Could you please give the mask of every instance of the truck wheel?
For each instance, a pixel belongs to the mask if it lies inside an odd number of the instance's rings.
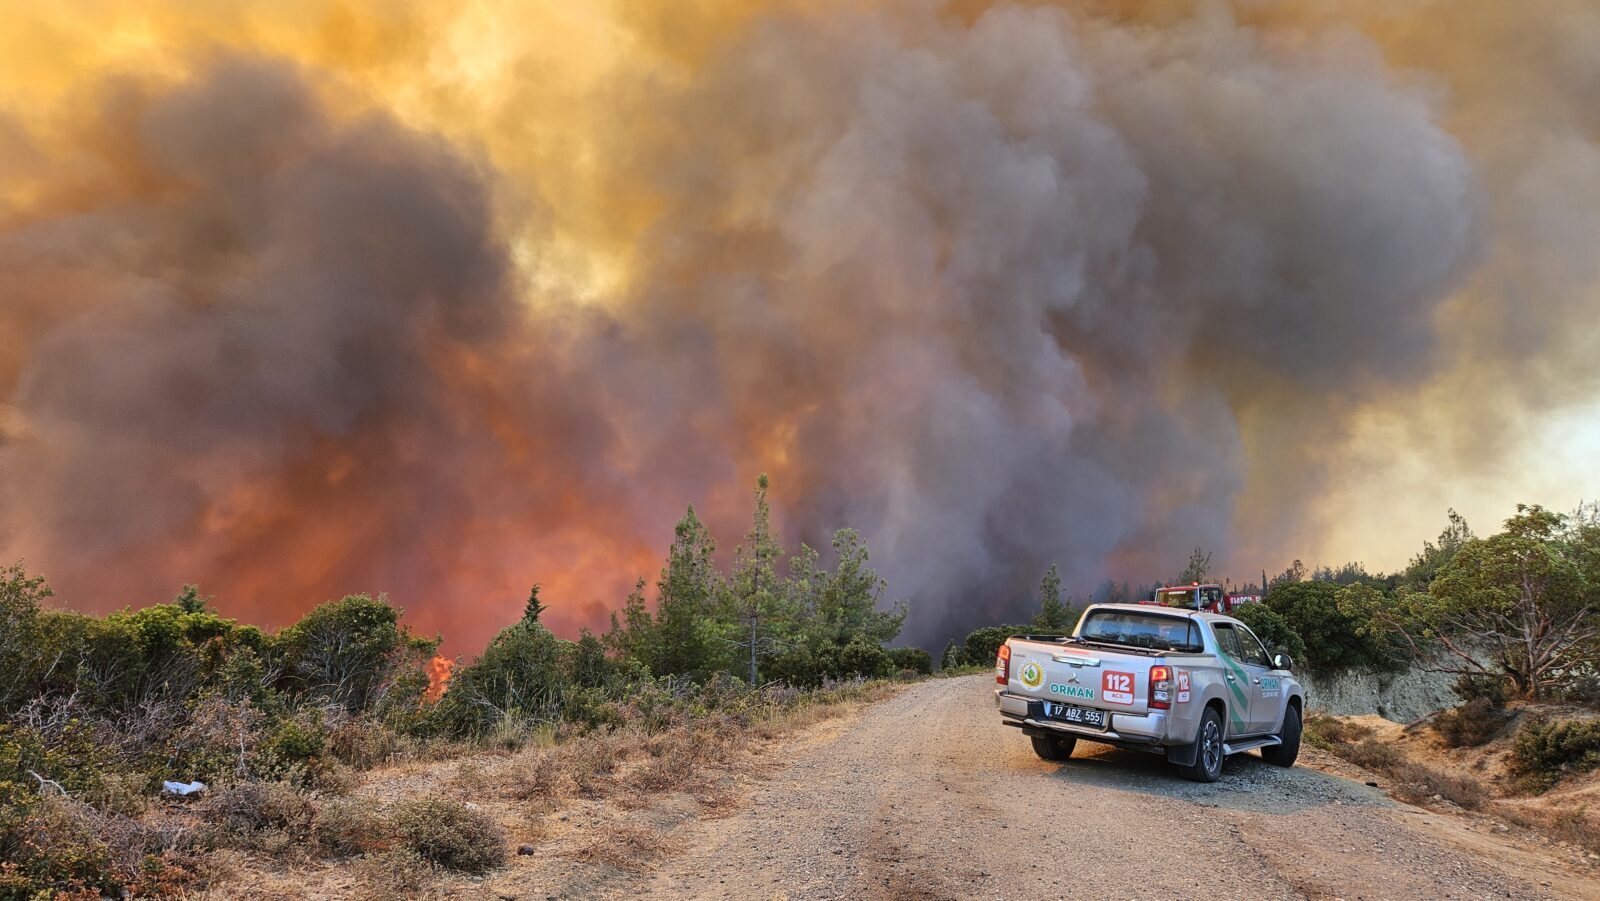
[[[1183,775],[1193,781],[1208,783],[1217,781],[1221,776],[1224,758],[1222,721],[1215,708],[1206,708],[1197,735],[1194,764],[1182,768]]]
[[[1286,711],[1283,726],[1279,735],[1282,744],[1261,748],[1261,756],[1266,762],[1285,768],[1292,767],[1297,758],[1301,740],[1302,726],[1301,715],[1296,707],[1290,706]]]
[[[1032,736],[1031,740],[1033,748],[1037,756],[1044,760],[1055,762],[1064,761],[1070,758],[1075,748],[1076,741],[1075,737]]]

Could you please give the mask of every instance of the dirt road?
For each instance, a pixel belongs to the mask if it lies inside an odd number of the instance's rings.
[[[1082,744],[1066,765],[1041,762],[1018,731],[1000,726],[990,695],[993,680],[978,676],[920,683],[821,739],[808,743],[732,817],[681,824],[675,837],[684,849],[652,873],[603,888],[607,895],[659,898],[1491,898],[1596,897],[1600,890],[1572,874],[1532,869],[1512,852],[1425,820],[1442,819],[1395,803],[1362,784],[1300,767],[1282,771],[1251,755],[1232,759],[1221,782],[1205,786],[1179,780],[1157,757]]]

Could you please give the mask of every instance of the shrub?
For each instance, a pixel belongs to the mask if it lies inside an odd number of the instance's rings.
[[[449,689],[440,703],[440,714],[455,732],[482,736],[506,719],[520,726],[557,721],[560,717],[562,699],[568,687],[569,656],[563,642],[538,622],[525,620],[500,631],[476,661],[453,674]]]
[[[967,665],[964,646],[952,640],[946,646],[940,656],[940,670],[948,670],[959,668]]]
[[[460,801],[439,797],[429,797],[403,803],[393,811],[390,822],[391,830],[400,846],[413,852],[423,860],[445,869],[480,874],[503,865],[506,859],[505,838],[500,826],[485,813]]]
[[[860,676],[866,678],[876,678],[889,675],[892,665],[889,653],[876,643],[858,639],[845,646],[840,653],[839,676]]]
[[[246,782],[216,790],[198,806],[199,816],[212,828],[214,837],[222,844],[236,844],[248,847],[260,847],[259,835],[269,832],[281,832],[290,840],[303,846],[313,839],[313,822],[317,811],[312,799],[291,786],[274,782]]]
[[[392,849],[360,859],[354,869],[365,885],[367,897],[384,900],[417,897],[435,876],[435,867],[413,850],[401,847]]]
[[[888,652],[892,667],[896,672],[907,672],[923,675],[930,675],[933,670],[933,661],[930,653],[924,649],[913,647],[893,648]]]
[[[1349,722],[1318,712],[1312,712],[1304,721],[1304,738],[1310,743],[1324,750],[1333,750],[1371,736],[1373,730],[1369,727]]]
[[[343,857],[372,852],[382,847],[387,839],[387,824],[373,810],[369,801],[349,799],[336,799],[323,804],[315,811],[312,821],[312,829],[318,846],[324,854]]]
[[[1414,803],[1432,799],[1436,796],[1441,800],[1446,800],[1462,808],[1472,810],[1481,807],[1487,795],[1480,782],[1472,778],[1442,773],[1425,766],[1402,760],[1378,769],[1394,781],[1394,793],[1404,800]]]
[[[1299,633],[1292,628],[1284,616],[1264,604],[1252,603],[1240,606],[1232,615],[1246,624],[1272,654],[1283,652],[1289,654],[1298,665],[1301,661],[1309,662],[1307,648]]]
[[[1262,601],[1267,607],[1281,615],[1290,629],[1301,637],[1305,647],[1305,659],[1312,670],[1335,671],[1353,666],[1377,664],[1384,660],[1374,642],[1358,632],[1362,623],[1341,611],[1337,601],[1340,586],[1332,582],[1307,581],[1273,586]]]
[[[972,631],[965,638],[963,649],[963,658],[968,665],[992,666],[996,658],[999,646],[1010,636],[1026,631],[1025,627],[1002,625],[981,628]]]
[[[1494,738],[1510,719],[1511,715],[1505,710],[1503,703],[1497,704],[1493,699],[1480,697],[1469,701],[1455,708],[1441,712],[1435,719],[1433,725],[1447,747],[1457,748],[1481,746]]]
[[[1589,771],[1600,767],[1600,720],[1529,722],[1523,726],[1516,736],[1510,760],[1510,768],[1526,788],[1536,792],[1547,790],[1568,773]]]
[[[1455,682],[1452,687],[1453,692],[1464,701],[1485,700],[1495,707],[1504,708],[1509,698],[1507,680],[1500,676],[1472,674],[1462,674]]]

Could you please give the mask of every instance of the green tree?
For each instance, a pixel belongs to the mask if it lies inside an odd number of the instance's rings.
[[[713,561],[715,542],[691,506],[675,528],[673,542],[659,580],[655,627],[656,636],[652,658],[645,661],[655,675],[691,675],[698,679],[727,668],[725,655],[721,654],[715,634],[714,608],[724,587],[722,578]]]
[[[823,576],[814,607],[822,629],[841,647],[860,639],[880,645],[887,643],[898,635],[906,615],[904,604],[883,609],[883,596],[887,583],[869,564],[870,556],[865,542],[854,529],[842,529],[835,532],[831,543],[838,561],[834,571]]]
[[[1297,662],[1309,660],[1306,644],[1301,637],[1289,624],[1286,618],[1267,605],[1259,603],[1247,603],[1237,608],[1232,615],[1246,624],[1272,653],[1286,652]]]
[[[953,639],[948,642],[940,656],[940,670],[946,670],[958,668],[967,665],[963,645]]]
[[[1065,632],[1070,626],[1070,610],[1063,605],[1061,597],[1061,580],[1057,565],[1052,564],[1040,582],[1040,612],[1033,618],[1033,626],[1038,629],[1053,632]]]
[[[1437,543],[1425,541],[1422,551],[1414,557],[1400,576],[1401,583],[1412,590],[1426,590],[1438,573],[1464,545],[1475,537],[1465,518],[1451,508],[1447,513],[1448,523],[1439,536]]]
[[[618,612],[613,611],[610,616],[610,626],[602,640],[607,649],[621,659],[642,664],[648,669],[649,663],[658,653],[658,638],[653,617],[648,608],[645,597],[645,579],[639,578],[624,602],[620,618]]]
[[[1187,584],[1203,582],[1209,573],[1212,558],[1212,554],[1197,546],[1192,552],[1186,565],[1177,580],[1177,584]]]
[[[1393,602],[1385,604],[1369,590],[1348,589],[1340,599],[1348,609],[1368,612],[1373,629],[1398,635],[1419,655],[1428,641],[1436,640],[1457,660],[1456,672],[1467,674],[1503,673],[1523,697],[1538,698],[1594,661],[1600,638],[1600,525],[1587,509],[1569,517],[1536,506],[1518,505],[1517,514],[1505,521],[1504,531],[1489,538],[1466,538],[1432,577],[1425,592],[1403,586]],[[1480,651],[1486,651],[1490,662],[1480,660]]]
[[[7,662],[0,670],[0,720],[8,720],[18,705],[36,695],[39,681],[59,662],[48,657],[52,649],[41,644],[40,607],[52,594],[43,577],[28,575],[20,562],[0,569],[0,660]]]
[[[1274,577],[1267,584],[1267,591],[1273,590],[1280,585],[1296,584],[1306,579],[1306,568],[1304,563],[1297,558],[1285,571]]]
[[[1009,625],[1001,625],[980,628],[969,632],[964,641],[963,656],[968,665],[991,665],[995,662],[999,647],[1007,638],[1026,630],[1020,627]]]
[[[580,687],[591,688],[605,687],[610,680],[613,668],[606,656],[604,647],[600,639],[586,629],[580,629],[580,639],[574,644],[572,667],[572,682]]]
[[[204,613],[211,598],[200,595],[198,585],[188,584],[183,587],[173,602],[185,613]]]
[[[361,593],[317,606],[279,636],[277,643],[287,674],[301,691],[343,705],[352,712],[366,711],[378,702],[402,673],[420,668],[436,651],[439,642],[416,637],[398,623],[402,612],[388,603],[387,596],[372,597]]]
[[[760,663],[789,644],[781,632],[792,623],[793,611],[789,609],[787,584],[777,575],[777,564],[783,553],[780,543],[771,528],[768,496],[769,480],[763,472],[757,482],[753,523],[744,543],[737,548],[728,593],[727,620],[732,632],[730,643],[740,650],[745,663],[748,684],[759,684]]]
[[[526,602],[522,620],[526,622],[539,622],[542,612],[546,609],[546,605],[539,599],[540,585],[536,583],[531,587],[530,594]]]
[[[1334,671],[1352,666],[1382,662],[1380,648],[1362,631],[1364,620],[1339,606],[1340,586],[1329,581],[1279,582],[1264,599],[1264,604],[1283,618],[1287,624],[1304,642],[1306,660],[1313,670]]]

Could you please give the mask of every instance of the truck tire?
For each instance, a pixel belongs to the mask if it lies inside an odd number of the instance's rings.
[[[1050,736],[1032,736],[1031,740],[1033,749],[1037,756],[1046,761],[1058,762],[1068,760],[1072,755],[1075,748],[1076,738],[1069,736],[1058,737]]]
[[[1286,709],[1283,726],[1279,734],[1281,744],[1261,748],[1261,756],[1266,762],[1285,768],[1292,767],[1297,758],[1301,742],[1302,726],[1301,716],[1298,709],[1291,705]]]
[[[1181,768],[1182,775],[1193,781],[1207,783],[1218,781],[1222,773],[1224,757],[1224,736],[1221,717],[1214,708],[1206,708],[1201,723],[1197,732],[1194,763]]]

